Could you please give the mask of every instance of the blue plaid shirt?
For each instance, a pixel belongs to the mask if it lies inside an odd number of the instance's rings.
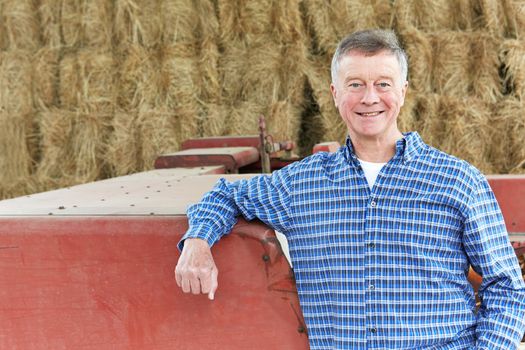
[[[396,143],[396,154],[381,171],[371,191],[349,140],[337,153],[318,153],[274,173],[232,183],[222,180],[197,204],[190,207],[188,213],[190,228],[183,239],[193,237],[206,239],[211,245],[231,230],[239,214],[249,220],[257,218],[287,236],[301,305],[307,326],[311,349],[503,349],[515,349],[525,329],[525,288],[514,252],[510,245],[500,209],[484,176],[471,165],[424,144],[417,133],[410,133]],[[470,265],[484,277],[479,292],[483,304],[476,313],[473,289],[466,278]]]

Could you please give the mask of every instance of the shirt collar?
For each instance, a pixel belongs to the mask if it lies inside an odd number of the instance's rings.
[[[396,150],[394,158],[401,158],[404,164],[405,164],[416,158],[421,152],[425,146],[423,141],[417,132],[409,132],[407,133],[403,133],[404,137],[400,139],[396,142]],[[345,146],[342,147],[345,158],[350,162],[357,166],[360,164],[355,154],[351,140],[348,135],[345,142]]]

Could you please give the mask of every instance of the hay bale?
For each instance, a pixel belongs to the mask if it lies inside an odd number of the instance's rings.
[[[112,123],[112,131],[107,144],[106,153],[104,158],[109,166],[109,176],[120,176],[130,174],[139,171],[142,167],[140,160],[141,153],[139,128],[137,123],[138,113],[119,110],[115,113]]]
[[[28,129],[26,121],[29,116],[9,113],[5,110],[0,109],[0,123],[2,127],[0,131],[0,166],[2,170],[0,173],[0,183],[4,183],[11,184],[21,179],[25,179],[31,174],[33,161],[30,148],[28,144],[28,139],[32,130]]]
[[[5,26],[5,20],[4,20],[2,15],[4,12],[4,6],[3,2],[0,2],[0,51],[2,51],[6,50],[9,45],[9,39],[7,35],[7,30]]]
[[[397,119],[397,124],[400,131],[404,132],[417,131],[419,128],[419,121],[417,116],[416,111],[417,100],[415,92],[410,89],[406,93],[404,104],[401,109],[399,115]]]
[[[82,8],[83,0],[69,0],[67,1],[61,1],[60,18],[60,25],[62,38],[63,45],[69,48],[77,48],[81,46],[82,32]]]
[[[200,27],[198,39],[200,44],[199,57],[198,56],[201,81],[199,84],[201,90],[199,94],[202,101],[209,103],[218,104],[221,100],[221,85],[218,67],[220,54],[218,45],[220,35],[218,19],[211,1],[201,1],[199,2],[194,2],[195,11],[199,16],[199,23]]]
[[[502,100],[493,107],[494,112],[490,122],[492,132],[491,139],[490,152],[491,160],[500,173],[525,173],[525,146],[523,140],[525,140],[525,118],[523,114],[525,107],[524,101],[511,97]]]
[[[455,22],[454,8],[453,3],[448,0],[427,1],[424,5],[418,0],[405,0],[401,1],[394,1],[393,7],[394,13],[394,19],[396,23],[396,28],[400,31],[404,31],[409,29],[415,27],[424,32],[430,32],[438,30],[451,29],[456,29],[457,25]]]
[[[3,29],[4,33],[1,37],[0,42],[4,48],[34,51],[40,46],[40,40],[38,22],[35,1],[31,0],[3,0],[0,15],[0,23],[3,23],[1,30]]]
[[[521,40],[525,39],[525,2],[518,0],[504,0],[503,3],[504,12],[508,28],[507,29],[507,35],[512,38],[522,39]]]
[[[481,29],[497,37],[503,37],[505,34],[507,24],[503,4],[501,0],[472,0],[472,5],[475,12],[479,15],[474,20],[474,24],[475,28]]]
[[[169,0],[161,3],[160,8],[163,32],[162,37],[163,45],[167,45],[171,46],[177,44],[186,45],[190,51],[195,49],[198,44],[197,37],[201,28],[201,20],[200,16],[209,16],[213,19],[215,17],[213,12],[201,13],[196,11],[197,2],[189,2],[184,0]],[[204,0],[197,3],[209,2]]]
[[[201,105],[200,114],[198,121],[198,135],[202,135],[203,137],[218,136],[223,136],[231,133],[230,107],[223,103],[219,104],[209,103]],[[236,121],[241,123],[241,120]]]
[[[114,0],[114,18],[113,22],[114,28],[114,33],[117,44],[129,45],[130,44],[136,44],[151,48],[161,43],[162,31],[162,25],[160,9],[160,0]]]
[[[104,159],[106,146],[111,128],[112,115],[92,112],[86,113],[79,110],[53,109],[44,109],[40,114],[41,149],[42,155],[37,171],[37,177],[42,178],[56,179],[60,182],[64,181],[69,184],[74,183],[82,183],[96,180],[105,175],[104,171],[105,163]]]
[[[241,98],[243,87],[241,82],[246,73],[247,65],[245,64],[247,57],[247,45],[242,42],[232,42],[223,48],[224,50],[219,58],[218,65],[220,81],[222,81],[222,88],[225,101],[233,103]]]
[[[218,0],[217,3],[219,24],[220,30],[221,42],[225,45],[232,43],[236,43],[244,41],[247,33],[242,21],[246,19],[245,8],[240,0]]]
[[[199,105],[196,85],[198,70],[197,63],[194,58],[181,57],[179,48],[171,46],[162,48],[161,75],[165,82],[162,86],[164,90],[162,93],[164,97],[164,102],[160,106],[174,112],[180,122],[180,132],[178,140],[184,140],[197,134],[198,127]],[[166,114],[162,109],[160,115]],[[151,112],[156,115],[156,111]]]
[[[76,181],[80,183],[88,182],[105,177],[105,167],[106,165],[104,157],[106,153],[106,147],[110,133],[113,114],[100,112],[92,112],[86,113],[80,112],[75,115],[74,133],[71,142],[70,146],[72,150],[75,163],[75,169],[74,176]]]
[[[469,75],[472,82],[471,84],[472,92],[475,96],[487,102],[495,103],[501,99],[503,87],[499,72],[500,61],[498,56],[499,44],[499,40],[490,34],[479,32],[473,32],[471,39],[471,57],[472,67]]]
[[[126,111],[136,110],[141,106],[147,106],[151,108],[159,103],[160,96],[158,91],[160,82],[159,72],[160,70],[160,62],[157,49],[147,48],[137,44],[131,44],[126,46],[122,45],[122,51],[117,57],[118,64],[117,103],[118,107]]]
[[[32,88],[33,69],[31,59],[31,53],[25,50],[11,50],[0,54],[0,110],[2,114],[1,125],[5,125],[1,132],[7,133],[2,138],[2,142],[6,142],[4,147],[11,148],[2,154],[4,166],[11,164],[12,168],[5,168],[6,177],[19,173],[21,177],[28,175],[24,169],[38,157],[38,140],[35,128]]]
[[[418,121],[418,131],[425,142],[432,146],[439,148],[445,137],[445,120],[440,113],[439,107],[441,96],[437,94],[417,94],[415,104],[414,113]]]
[[[59,67],[60,71],[59,92],[60,104],[62,108],[69,109],[80,109],[87,112],[105,113],[113,111],[116,101],[116,70],[114,57],[111,53],[94,51],[89,49],[76,50],[65,54],[60,63]]]
[[[17,197],[34,193],[43,191],[39,179],[32,175],[24,178],[17,179],[12,182],[8,183],[4,183],[0,188],[0,198],[4,199]]]
[[[307,76],[308,82],[312,89],[315,101],[319,107],[321,126],[325,132],[323,140],[343,142],[348,132],[345,124],[339,114],[334,104],[333,98],[330,89],[331,78],[329,69],[330,65],[328,58],[318,58],[312,60],[307,68]]]
[[[259,133],[259,118],[261,115],[268,116],[269,111],[268,106],[264,106],[250,101],[240,101],[230,107],[227,120],[229,134],[238,135],[255,135]]]
[[[43,45],[49,48],[59,48],[61,45],[61,30],[60,26],[61,0],[40,0],[40,4],[38,6],[38,15],[40,19],[40,29]]]
[[[437,32],[431,35],[431,42],[434,49],[433,54],[432,76],[434,91],[440,94],[449,95],[464,96],[468,95],[470,87],[469,78],[471,63],[471,58],[469,50],[470,46],[470,33],[450,31],[444,31],[442,32]]]
[[[31,59],[32,57],[31,52],[24,50],[12,50],[5,52],[0,52],[0,109],[9,114],[23,116],[29,115],[33,112],[32,95],[32,83],[33,69]]]
[[[34,106],[50,108],[58,103],[58,96],[57,92],[58,86],[58,65],[60,54],[60,49],[45,47],[36,52],[33,56],[33,62],[32,64],[34,68],[32,86]]]
[[[279,70],[282,60],[282,58],[279,45],[270,41],[262,39],[260,41],[251,45],[245,56],[243,64],[246,65],[245,72],[240,82],[242,87],[241,96],[242,100],[248,100],[259,103],[263,105],[272,100],[278,100],[281,89],[281,80],[279,74]]]
[[[112,17],[113,11],[112,2],[104,0],[42,0],[39,10],[43,31],[43,36],[46,46],[57,47],[61,44],[61,37],[65,47],[72,48],[84,48],[88,47],[107,50],[111,48],[112,40]]]
[[[444,151],[467,161],[475,166],[486,174],[493,173],[493,168],[490,160],[489,145],[488,141],[491,135],[491,125],[490,120],[492,112],[489,104],[484,101],[473,98],[463,98],[459,99],[449,96],[443,96],[440,100],[438,115],[446,121],[445,130],[445,137],[438,147]]]
[[[293,44],[304,40],[305,33],[300,6],[300,1],[294,0],[285,0],[287,1],[275,2],[272,3],[269,31],[276,42],[289,44]]]
[[[180,130],[182,122],[173,111],[168,108],[157,108],[155,109],[141,110],[138,115],[137,124],[140,136],[141,170],[148,170],[152,169],[156,158],[160,155],[166,153],[178,151],[180,142],[186,139],[185,135],[181,138],[181,134],[188,133]]]
[[[475,21],[476,15],[474,7],[472,5],[471,0],[454,0],[449,2],[449,14],[452,18],[453,27],[449,28],[455,30],[464,30],[468,31],[473,29],[473,22]]]
[[[409,59],[409,79],[411,88],[420,93],[428,93],[432,92],[432,80],[433,52],[431,41],[428,35],[425,34],[414,27],[409,27],[403,31],[400,35]]]
[[[111,1],[103,0],[85,0],[82,4],[81,22],[82,36],[82,46],[95,48],[99,50],[104,49],[110,49],[112,46],[112,28],[113,6]]]
[[[270,104],[270,108],[266,118],[267,130],[270,135],[272,135],[275,141],[290,140],[297,144],[299,140],[301,114],[302,110],[296,105],[287,100],[281,100]]]
[[[339,41],[349,33],[359,29],[371,28],[378,26],[376,11],[380,6],[373,6],[370,1],[354,0],[345,1],[345,4],[337,4],[340,6],[329,5],[323,0],[308,0],[304,2],[307,24],[313,33],[315,41],[321,53],[325,54],[332,55],[336,48]]]
[[[375,17],[378,27],[386,29],[388,28],[392,28],[393,26],[394,13],[392,3],[393,2],[381,0],[369,0],[372,5],[375,13]]]
[[[306,16],[306,24],[313,36],[312,40],[317,51],[322,54],[327,55],[331,55],[335,50],[340,39],[341,39],[337,29],[335,27],[334,20],[335,14],[332,6],[328,6],[324,0],[306,0],[304,4]],[[342,12],[346,11],[346,6],[336,9]]]
[[[220,35],[218,21],[214,7],[210,1],[188,2],[179,0],[164,3],[162,8],[164,33],[163,41],[165,46],[171,47],[172,53],[180,58],[186,58],[194,61],[195,72],[193,79],[196,92],[196,98],[198,106],[197,131],[198,135],[222,135],[224,128],[224,119],[225,115],[220,107],[221,101],[221,87],[218,69],[219,52],[218,43]]]
[[[39,126],[41,137],[41,159],[37,168],[36,175],[41,179],[52,179],[55,181],[62,179],[73,177],[76,169],[75,161],[71,146],[73,135],[74,137],[74,128],[76,117],[76,113],[71,111],[52,108],[42,110],[39,114]],[[41,180],[44,182],[49,180]]]
[[[505,83],[508,90],[508,93],[517,97],[522,100],[525,100],[525,40],[507,39],[501,44],[499,56],[503,66],[504,83]]]

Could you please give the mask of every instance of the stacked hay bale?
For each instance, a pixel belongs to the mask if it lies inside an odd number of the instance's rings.
[[[519,77],[520,61],[523,56],[525,44],[518,36],[520,25],[518,2],[485,0],[452,1],[434,1],[423,8],[414,2],[395,1],[394,27],[400,34],[409,55],[410,67],[410,84],[417,101],[415,114],[417,122],[412,128],[419,131],[427,142],[472,163],[486,173],[520,172],[519,165],[524,159],[518,150],[524,146],[515,146],[513,140],[523,140],[523,117],[519,110],[523,110],[519,84],[514,83],[515,77]],[[426,16],[430,10],[435,16]],[[403,115],[399,118],[403,125]]]
[[[219,61],[219,68],[223,85],[223,99],[225,107],[227,128],[224,132],[236,134],[258,134],[258,119],[261,114],[266,116],[268,131],[276,139],[298,141],[302,106],[304,99],[304,91],[307,44],[298,1],[290,0],[279,2],[269,0],[261,1],[252,0],[244,1],[219,0],[218,5],[220,28],[220,45],[225,50]]]
[[[337,42],[350,31],[372,27],[390,28],[398,32],[409,55],[409,89],[398,122],[403,131],[418,130],[428,143],[471,162],[487,173],[525,173],[525,122],[524,118],[525,76],[525,4],[517,0],[441,0],[422,3],[414,0],[346,0],[342,1],[318,0],[113,0],[5,0],[0,2],[0,122],[4,126],[0,140],[0,194],[1,198],[150,169],[157,154],[178,150],[182,141],[190,137],[257,134],[259,115],[266,115],[269,131],[276,140],[290,139],[298,143],[302,154],[307,154],[315,142],[332,140],[343,141],[347,131],[335,108],[330,91],[330,61]]]
[[[38,130],[35,125],[35,109],[33,103],[33,61],[40,44],[40,38],[38,34],[38,21],[34,2],[30,0],[6,0],[1,3],[0,14],[0,123],[0,134],[0,197],[18,195],[36,190],[34,183],[31,178],[35,163],[38,161]]]
[[[36,173],[41,183],[51,186],[57,184],[61,186],[96,180],[106,176],[104,155],[115,107],[115,62],[112,51],[111,32],[112,5],[106,1],[68,1],[42,0],[40,7],[44,37],[44,51],[54,58],[49,60],[48,70],[40,68],[41,71],[48,71],[50,86],[56,87],[56,98],[46,100],[40,107],[41,159]],[[58,63],[58,71],[54,70],[56,59]]]

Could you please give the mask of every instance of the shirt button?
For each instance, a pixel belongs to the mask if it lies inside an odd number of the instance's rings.
[[[370,204],[370,205],[372,208],[376,207],[376,202],[375,201],[371,201]]]
[[[371,284],[370,284],[368,288],[370,290],[375,290],[375,285]]]
[[[373,327],[369,329],[370,332],[375,334],[377,331],[378,330],[374,327]]]
[[[368,247],[371,248],[375,248],[376,246],[376,244],[374,243],[368,243]]]

